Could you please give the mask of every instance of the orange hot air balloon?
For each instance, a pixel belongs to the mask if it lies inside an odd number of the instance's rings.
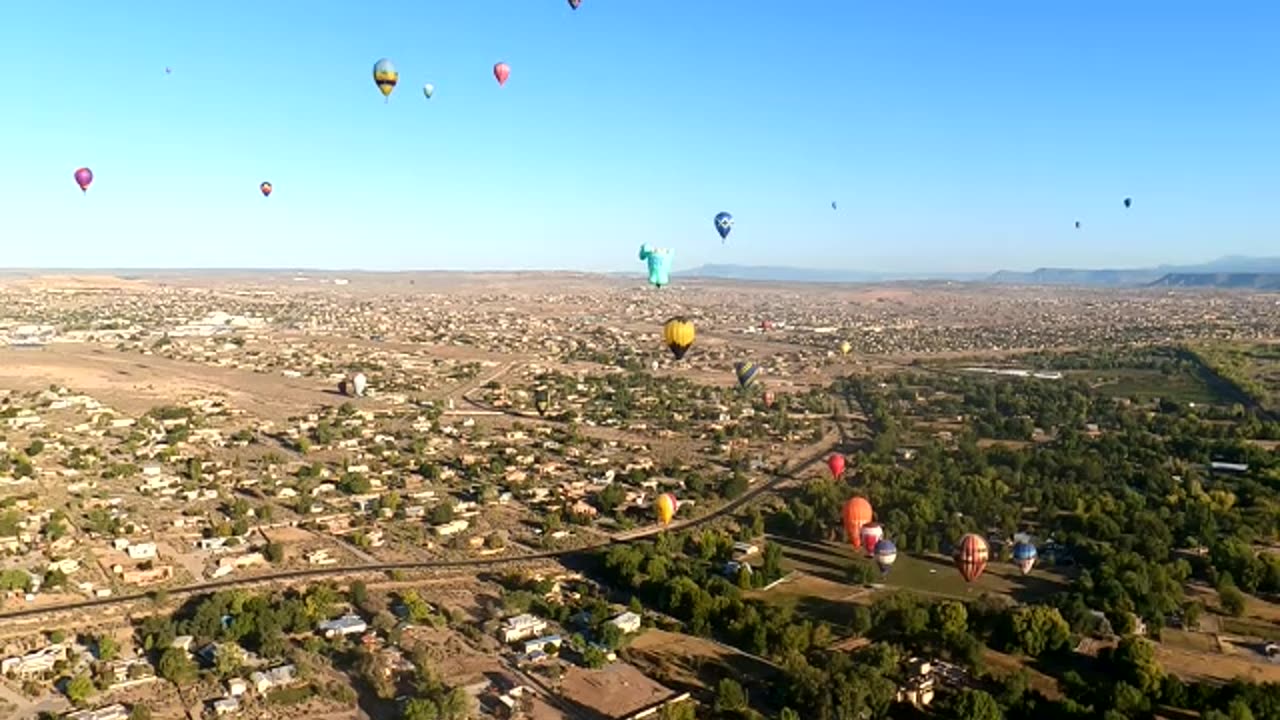
[[[834,479],[839,479],[846,468],[846,462],[845,457],[841,454],[833,454],[829,458],[827,463]]]
[[[972,582],[980,576],[988,563],[989,555],[989,547],[987,541],[982,537],[976,534],[971,533],[963,536],[957,546],[954,556],[954,563],[966,582]]]
[[[504,62],[498,62],[493,69],[493,73],[500,86],[504,86],[510,74],[510,67]]]
[[[859,548],[861,544],[860,532],[862,527],[873,519],[873,509],[867,498],[856,496],[846,502],[843,508],[843,522],[848,540],[854,548]]]
[[[678,510],[678,502],[673,493],[663,493],[656,498],[655,503],[655,509],[660,523],[665,526],[668,525]]]

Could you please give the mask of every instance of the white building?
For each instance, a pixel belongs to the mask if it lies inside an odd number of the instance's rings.
[[[641,616],[631,611],[627,611],[609,620],[608,623],[617,627],[625,634],[639,631],[642,624],[642,620]]]
[[[508,619],[501,628],[502,637],[506,643],[514,642],[537,636],[547,629],[548,622],[530,614],[522,614]]]
[[[365,633],[368,628],[367,623],[357,614],[347,614],[338,618],[319,623],[317,628],[325,637],[330,638],[340,635],[344,636]]]

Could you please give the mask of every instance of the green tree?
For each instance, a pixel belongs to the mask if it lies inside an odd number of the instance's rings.
[[[67,681],[65,688],[65,694],[72,703],[77,706],[81,706],[96,692],[96,688],[91,679],[86,674],[81,674]]]
[[[436,703],[428,699],[420,698],[414,698],[407,701],[404,706],[402,713],[403,720],[440,720],[441,716],[439,707]]]
[[[1246,603],[1245,596],[1239,589],[1232,585],[1225,585],[1219,589],[1219,601],[1225,612],[1234,617],[1240,617],[1244,614]]]
[[[954,601],[942,601],[934,605],[931,609],[931,618],[935,632],[946,642],[965,635],[968,631],[968,614],[964,604]]]
[[[158,666],[158,672],[161,677],[181,687],[191,682],[196,676],[196,667],[185,651],[177,648],[170,647],[162,654]]]
[[[149,707],[143,704],[134,704],[130,710],[129,720],[152,720],[152,714]]]
[[[96,641],[97,653],[99,659],[103,661],[111,661],[117,656],[119,648],[115,639],[111,635],[103,634],[98,637]]]
[[[1154,645],[1145,639],[1130,636],[1123,639],[1113,653],[1112,660],[1119,678],[1136,688],[1144,695],[1154,697],[1160,692],[1164,673],[1155,656]]]
[[[718,683],[715,704],[715,709],[719,712],[740,712],[748,707],[748,696],[746,690],[735,680],[731,678],[724,678]]]
[[[995,699],[989,694],[981,690],[966,689],[955,696],[950,704],[951,716],[958,719],[969,720],[1003,720],[1003,712]]]
[[[678,703],[665,705],[660,712],[658,716],[659,720],[697,720],[696,713],[696,706],[692,700]],[[798,717],[794,720],[799,720]]]
[[[1032,657],[1037,657],[1047,651],[1056,651],[1066,646],[1070,637],[1070,628],[1057,608],[1039,605],[1018,607],[1007,614],[1008,632],[1011,649],[1018,650]]]

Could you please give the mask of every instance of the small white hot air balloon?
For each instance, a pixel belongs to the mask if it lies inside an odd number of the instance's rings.
[[[356,373],[353,378],[352,383],[355,394],[358,397],[363,397],[367,386],[367,377],[362,373]]]

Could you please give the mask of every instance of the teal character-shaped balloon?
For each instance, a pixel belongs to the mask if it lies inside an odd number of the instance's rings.
[[[639,260],[647,262],[649,282],[657,288],[669,284],[669,273],[673,254],[673,250],[662,248],[655,248],[646,244],[641,246],[639,254]]]

